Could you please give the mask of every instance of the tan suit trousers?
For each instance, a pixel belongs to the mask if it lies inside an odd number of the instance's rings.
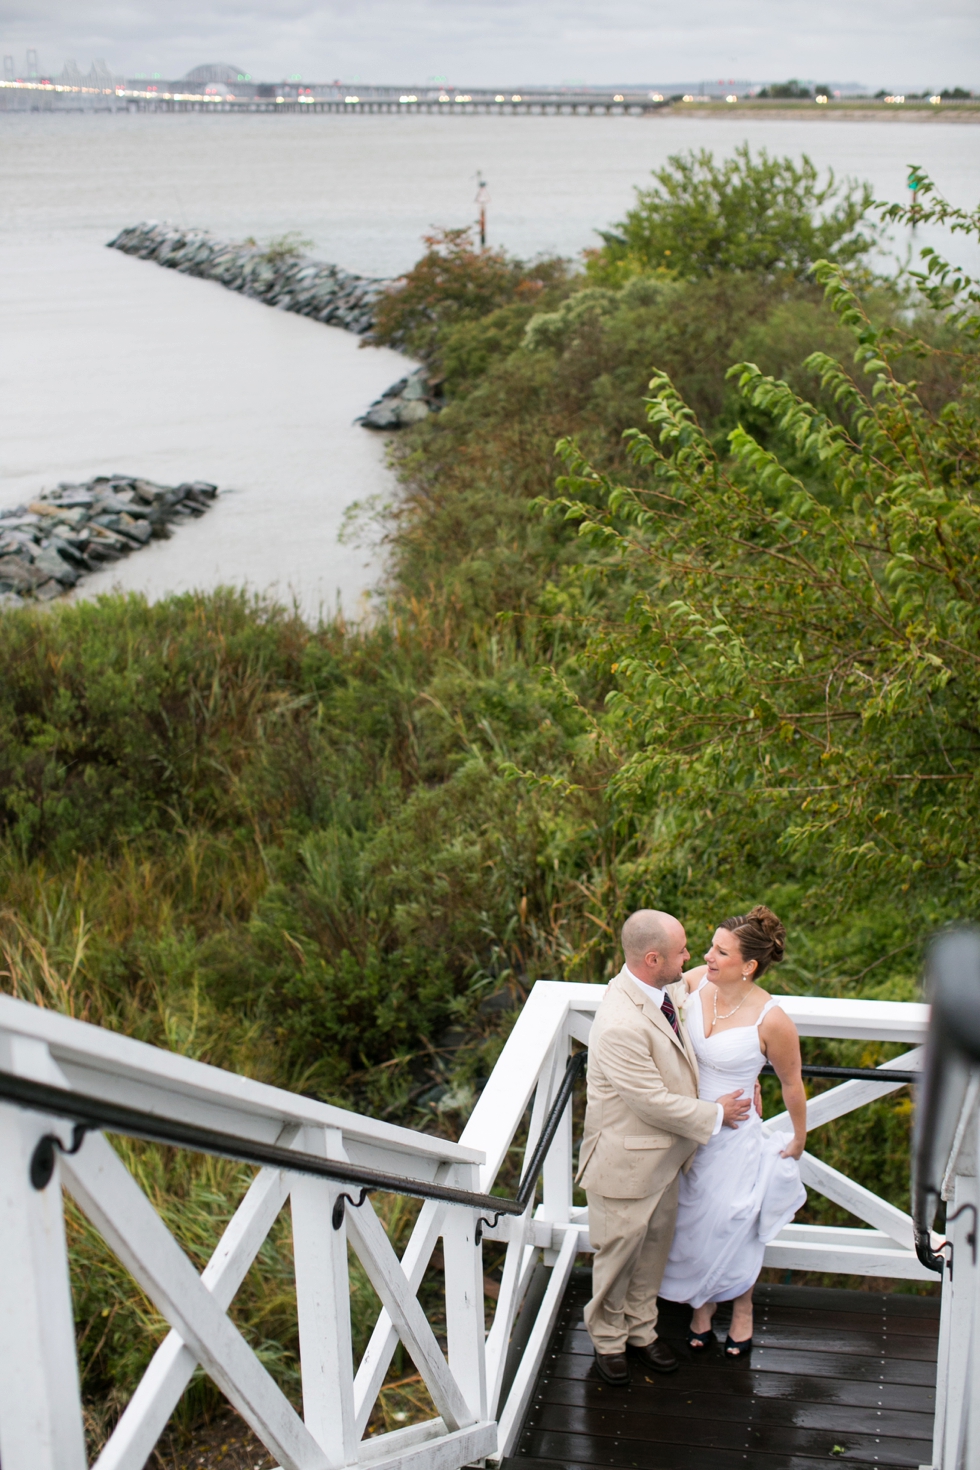
[[[602,1354],[622,1353],[627,1343],[642,1347],[656,1340],[657,1298],[673,1237],[678,1203],[679,1175],[660,1193],[641,1199],[607,1197],[587,1191],[590,1239],[595,1251],[593,1262],[593,1294],[584,1311],[585,1323],[596,1351]]]

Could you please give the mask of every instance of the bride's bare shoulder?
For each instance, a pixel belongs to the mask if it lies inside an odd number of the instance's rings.
[[[689,992],[696,991],[707,971],[707,965],[700,965],[684,973],[682,977]]]

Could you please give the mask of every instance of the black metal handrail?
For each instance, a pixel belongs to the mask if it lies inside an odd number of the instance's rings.
[[[336,1229],[343,1219],[343,1199],[359,1206],[370,1192],[384,1192],[466,1206],[476,1210],[511,1215],[523,1214],[534,1192],[537,1176],[552,1144],[587,1053],[579,1052],[570,1060],[514,1199],[408,1178],[344,1161],[334,1161],[279,1145],[241,1139],[221,1131],[157,1115],[153,1113],[0,1071],[0,1099],[69,1121],[73,1126],[72,1145],[66,1146],[56,1134],[47,1134],[38,1142],[31,1160],[30,1175],[35,1188],[44,1189],[52,1176],[56,1152],[75,1153],[82,1145],[86,1132],[103,1130],[263,1167],[276,1167],[357,1187],[362,1191],[359,1201],[343,1195],[333,1216]],[[481,1239],[483,1222],[478,1222],[476,1240]]]
[[[945,934],[930,946],[926,964],[927,991],[932,1006],[915,1119],[912,1182],[912,1212],[916,1253],[923,1266],[940,1273],[953,1263],[931,1247],[932,1227],[940,1200],[941,1179],[949,1159],[973,1067],[980,1061],[980,930],[965,928]],[[976,1257],[976,1219],[971,1244]]]
[[[868,1080],[878,1082],[897,1084],[911,1084],[919,1081],[921,1075],[918,1070],[906,1070],[894,1068],[868,1068],[804,1064],[801,1069],[804,1078],[822,1078],[840,1081],[845,1080]],[[768,1063],[763,1066],[760,1075],[771,1076],[778,1075],[772,1065]]]
[[[52,1177],[56,1152],[77,1153],[88,1131],[102,1130],[226,1158],[260,1167],[274,1167],[350,1185],[361,1190],[358,1201],[342,1194],[334,1211],[334,1226],[340,1228],[345,1200],[356,1207],[373,1191],[391,1193],[461,1205],[494,1215],[477,1221],[476,1240],[479,1244],[484,1224],[492,1228],[502,1215],[522,1215],[533,1197],[538,1177],[588,1055],[587,1047],[571,1057],[514,1198],[492,1195],[410,1178],[343,1161],[334,1161],[276,1144],[266,1144],[106,1100],[0,1071],[0,1099],[68,1120],[74,1128],[70,1147],[53,1133],[40,1139],[32,1157],[30,1171],[33,1186],[42,1190]],[[921,1075],[915,1071],[804,1065],[803,1076],[840,1080],[869,1080],[899,1084],[917,1082]],[[776,1075],[768,1063],[762,1073]]]
[[[478,1221],[476,1239],[478,1245],[483,1233],[482,1227],[494,1228],[501,1213],[524,1213],[533,1196],[538,1175],[550,1149],[578,1077],[584,1069],[588,1053],[586,1049],[573,1055],[568,1062],[559,1088],[537,1143],[520,1182],[514,1203],[521,1207],[518,1211],[509,1211],[494,1205],[489,1208],[495,1211],[493,1220],[482,1219]]]

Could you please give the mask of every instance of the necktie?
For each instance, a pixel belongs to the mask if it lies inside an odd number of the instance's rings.
[[[662,1013],[669,1023],[677,1036],[679,1037],[679,1027],[677,1015],[675,1008],[668,994],[664,991],[662,1003]]]

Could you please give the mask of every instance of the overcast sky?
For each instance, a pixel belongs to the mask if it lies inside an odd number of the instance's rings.
[[[113,0],[0,0],[0,45],[22,71],[26,47],[36,47],[43,72],[57,72],[69,57],[86,69],[93,58],[104,58],[115,73],[178,77],[200,62],[228,62],[258,78],[419,83],[438,78],[456,86],[581,81],[595,84],[729,79],[767,80],[794,77],[831,82],[851,80],[902,91],[957,85],[980,88],[980,3],[976,0],[690,0],[435,0]]]

